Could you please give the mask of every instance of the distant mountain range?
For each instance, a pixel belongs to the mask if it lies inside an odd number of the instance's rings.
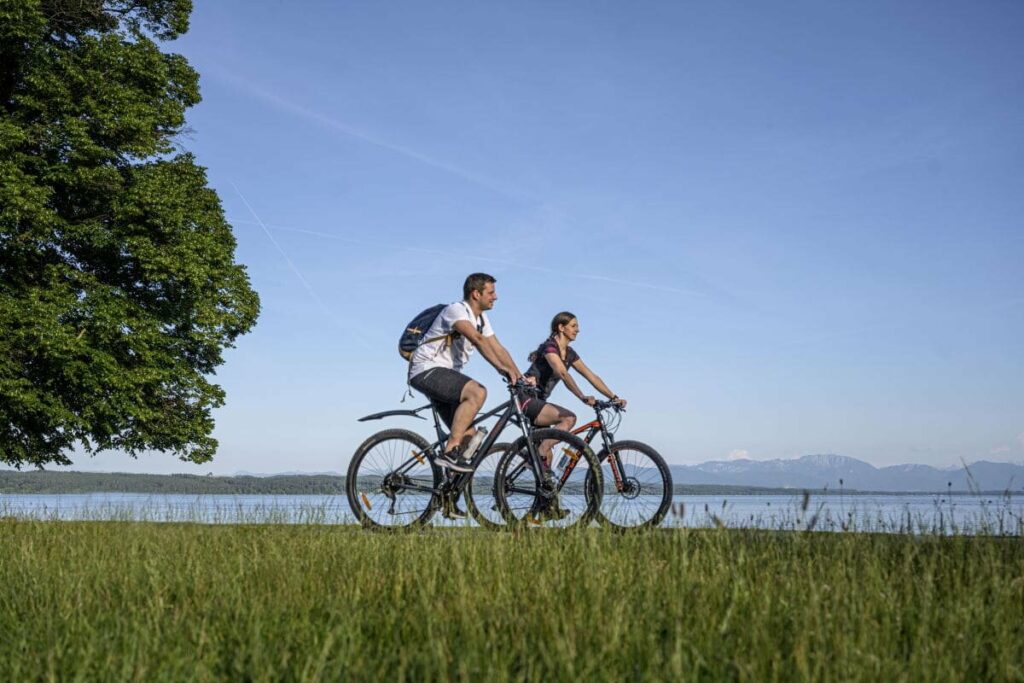
[[[965,467],[941,469],[925,465],[899,465],[877,468],[866,462],[851,457],[829,454],[825,455],[807,455],[796,459],[759,461],[745,460],[713,461],[691,466],[675,465],[670,466],[675,484],[708,484],[806,489],[853,490],[870,491],[943,492],[950,488],[955,491],[1024,491],[1024,465],[979,461]]]
[[[979,461],[965,467],[941,468],[916,464],[895,465],[879,468],[855,458],[832,454],[820,454],[785,460],[781,459],[762,461],[743,459],[723,461],[711,461],[695,465],[670,465],[674,484],[689,486],[724,486],[770,488],[849,490],[891,492],[944,492],[949,489],[961,492],[976,490],[992,492],[1012,491],[1018,493],[1024,492],[1024,465]],[[271,475],[237,471],[235,476],[266,477],[271,476],[308,475],[313,473],[290,472]],[[343,476],[338,472],[317,472],[324,476]]]

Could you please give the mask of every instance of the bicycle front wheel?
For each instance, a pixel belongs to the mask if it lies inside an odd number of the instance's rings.
[[[513,446],[509,443],[499,443],[492,446],[485,457],[477,466],[466,488],[464,497],[467,505],[467,509],[473,519],[483,527],[492,530],[500,530],[506,528],[507,524],[500,511],[495,494],[496,469],[502,458]]]
[[[427,523],[439,505],[436,493],[442,475],[427,456],[429,444],[416,433],[405,430],[393,429],[380,432],[370,437],[358,448],[349,465],[346,481],[346,493],[353,513],[363,526],[369,528],[397,528],[417,526]]]
[[[598,454],[603,475],[603,497],[598,519],[603,523],[622,529],[649,528],[661,524],[671,505],[673,484],[670,471],[663,459],[653,448],[643,443],[634,441],[621,441],[612,444],[611,448]]]
[[[518,439],[504,455],[499,463],[495,476],[495,497],[500,511],[507,524],[525,523],[536,526],[564,528],[586,526],[594,520],[600,509],[603,477],[597,458],[587,444],[573,434],[557,429],[538,429],[531,433],[529,439],[535,451],[543,455],[553,454],[554,471],[548,473],[549,484],[539,480],[530,463],[529,447],[525,438]]]

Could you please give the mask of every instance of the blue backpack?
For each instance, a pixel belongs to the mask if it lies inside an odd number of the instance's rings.
[[[444,338],[449,335],[444,335],[431,340],[423,339],[437,317],[446,306],[446,304],[437,304],[419,313],[408,323],[400,337],[398,346],[400,355],[406,360],[411,362],[412,355],[420,345]]]

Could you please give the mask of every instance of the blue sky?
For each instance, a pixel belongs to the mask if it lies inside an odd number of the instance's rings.
[[[880,465],[909,462],[946,466],[982,459],[1024,462],[1024,115],[1024,4],[1016,2],[562,3],[413,3],[257,2],[197,3],[190,32],[172,45],[200,71],[204,100],[188,116],[192,133],[180,141],[206,167],[238,237],[238,252],[263,300],[262,318],[218,372],[229,401],[217,414],[218,458],[198,467],[155,452],[134,461],[119,453],[77,459],[75,469],[163,472],[343,471],[354,448],[380,424],[355,422],[363,414],[400,407],[405,367],[394,348],[403,323],[427,305],[458,299],[465,274],[482,269],[497,276],[499,299],[491,317],[498,336],[520,361],[545,337],[551,315],[566,308],[580,316],[579,354],[631,405],[619,436],[649,441],[672,463],[839,453]],[[496,373],[479,357],[469,368],[498,401],[504,391]],[[585,415],[585,408],[562,388],[556,399]]]

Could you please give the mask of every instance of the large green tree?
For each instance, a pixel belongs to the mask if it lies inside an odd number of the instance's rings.
[[[0,0],[0,461],[15,465],[66,464],[78,443],[88,452],[117,448],[133,455],[144,450],[164,451],[193,462],[209,461],[216,449],[211,410],[224,403],[224,391],[210,380],[226,348],[254,325],[260,304],[243,267],[234,261],[235,241],[217,196],[191,154],[181,153],[176,142],[185,125],[185,111],[199,101],[198,76],[182,56],[162,51],[159,44],[187,31],[191,0]]]

